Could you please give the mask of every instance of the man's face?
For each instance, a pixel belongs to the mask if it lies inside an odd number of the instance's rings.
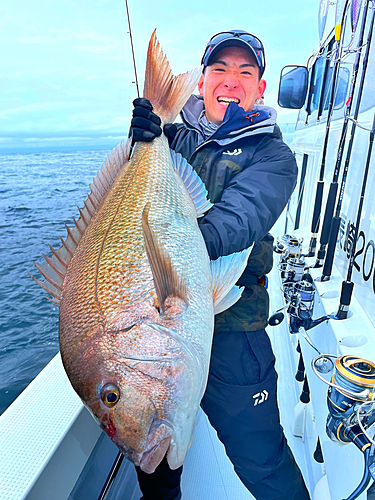
[[[229,47],[223,49],[217,54],[213,63],[207,67],[198,84],[199,93],[203,95],[207,119],[212,122],[218,124],[222,123],[227,108],[230,102],[234,101],[246,111],[252,111],[256,99],[262,97],[266,87],[266,80],[259,80],[259,68],[254,57],[245,49],[238,47]]]

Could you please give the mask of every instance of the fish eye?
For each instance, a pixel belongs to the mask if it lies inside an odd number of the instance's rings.
[[[116,385],[109,383],[104,386],[101,391],[101,398],[103,402],[106,406],[111,407],[115,405],[118,401],[120,397],[120,393],[119,389]]]

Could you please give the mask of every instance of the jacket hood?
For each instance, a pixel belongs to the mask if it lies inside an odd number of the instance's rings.
[[[231,102],[227,109],[222,123],[214,134],[209,139],[214,140],[220,144],[224,145],[240,138],[261,133],[268,133],[273,134],[277,128],[276,123],[277,111],[271,107],[262,105],[255,105],[251,112],[246,112],[239,106],[235,102]],[[199,118],[204,108],[203,96],[199,95],[192,95],[187,102],[181,112],[181,116],[183,121],[188,128],[196,130],[199,134],[203,136],[203,131],[199,122]]]

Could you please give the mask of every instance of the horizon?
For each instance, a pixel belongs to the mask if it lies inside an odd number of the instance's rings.
[[[56,0],[45,2],[37,0],[31,4],[25,0],[15,0],[3,8],[2,29],[8,49],[3,56],[3,74],[2,78],[0,152],[5,154],[20,152],[101,149],[110,149],[127,137],[132,109],[132,102],[137,96],[134,80],[133,62],[124,0],[67,0],[62,4]],[[203,50],[210,36],[225,29],[242,28],[256,34],[264,43],[266,55],[266,81],[265,104],[275,108],[278,114],[278,124],[295,122],[299,110],[284,110],[277,105],[277,92],[280,71],[285,64],[305,64],[312,51],[318,47],[318,14],[319,0],[306,0],[302,7],[298,0],[286,0],[282,5],[276,0],[265,0],[260,11],[258,6],[252,9],[246,1],[238,0],[235,11],[214,0],[208,0],[203,4],[197,0],[191,0],[189,4],[167,0],[157,4],[149,0],[137,4],[130,0],[129,7],[139,83],[141,89],[149,36],[157,25],[158,38],[175,75],[199,65]],[[245,23],[239,12],[248,17]]]

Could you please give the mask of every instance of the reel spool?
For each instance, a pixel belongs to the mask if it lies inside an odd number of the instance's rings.
[[[276,244],[274,245],[274,249],[275,253],[282,253],[286,250],[288,243],[291,238],[294,238],[295,240],[295,236],[287,234],[284,234],[281,238],[276,240]]]
[[[287,312],[290,316],[290,329],[291,333],[297,333],[300,326],[303,326],[307,329],[311,328],[323,320],[327,318],[325,317],[315,322],[311,320],[313,312],[314,303],[315,287],[312,282],[306,280],[302,280],[298,282],[287,282],[283,285],[282,290],[287,304],[281,308],[277,310],[270,316],[269,321],[270,326],[276,326],[283,321],[283,313],[280,312],[284,309],[287,309]]]
[[[281,278],[286,281],[298,282],[302,280],[305,273],[305,268],[306,264],[303,258],[295,257],[291,257],[284,263],[280,264]]]
[[[302,320],[306,320],[311,318],[313,313],[314,301],[315,289],[314,284],[310,282],[305,280],[301,280],[294,284],[292,293],[290,298],[291,302],[288,309],[288,313],[292,316],[296,317]]]
[[[301,256],[302,250],[302,242],[296,238],[294,237],[290,237],[285,245],[286,247],[283,253],[281,258],[284,260],[287,260],[291,258],[298,258]]]

